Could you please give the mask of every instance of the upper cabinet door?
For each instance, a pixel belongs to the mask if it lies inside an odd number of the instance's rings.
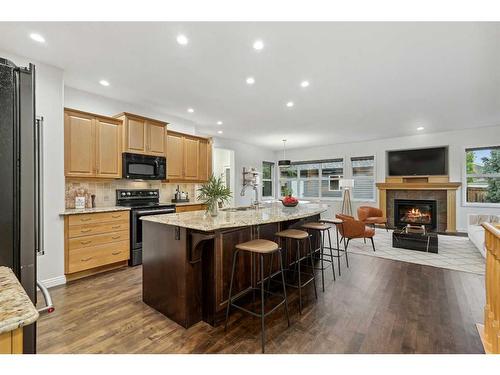
[[[65,157],[65,176],[70,177],[91,177],[95,176],[95,149],[94,134],[95,128],[93,116],[75,112],[65,111],[64,117]]]
[[[199,166],[198,177],[200,181],[207,181],[210,173],[209,172],[209,145],[208,141],[203,140],[199,140]]]
[[[184,161],[184,146],[183,139],[182,135],[167,132],[167,169],[168,179],[183,179]]]
[[[147,136],[147,145],[146,152],[151,155],[160,156],[165,156],[165,125],[163,124],[151,122],[146,122]]]
[[[187,180],[199,180],[199,174],[198,176],[199,166],[199,139],[187,138],[187,136],[184,140],[184,148],[185,152],[184,163],[184,178]]]
[[[146,121],[144,120],[127,117],[126,122],[126,149],[125,151],[133,153],[146,153]]]
[[[121,123],[108,121],[97,118],[95,123],[96,135],[96,156],[97,160],[96,167],[96,177],[115,178],[121,178],[121,133],[122,127]]]

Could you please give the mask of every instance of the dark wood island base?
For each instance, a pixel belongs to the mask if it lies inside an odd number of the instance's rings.
[[[187,328],[202,320],[214,326],[223,321],[229,290],[232,257],[236,244],[259,238],[277,241],[274,233],[289,228],[300,228],[304,222],[319,221],[319,212],[303,218],[263,224],[220,229],[206,232],[163,223],[143,220],[143,301],[172,320]],[[257,273],[251,271],[259,268],[258,257],[253,257],[249,254],[241,254],[233,287],[233,296],[239,295],[258,283]],[[294,253],[296,244],[287,244],[287,248],[293,251],[287,251],[283,254],[285,267],[290,262],[289,255]],[[274,259],[272,271],[278,271],[278,259]],[[313,237],[313,247],[319,239]],[[267,271],[269,267],[267,259],[264,266]]]

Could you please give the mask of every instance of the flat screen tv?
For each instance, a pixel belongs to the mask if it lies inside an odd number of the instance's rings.
[[[406,150],[388,151],[388,176],[415,176],[438,175],[447,175],[448,155],[448,147],[438,147],[436,148],[416,149]]]

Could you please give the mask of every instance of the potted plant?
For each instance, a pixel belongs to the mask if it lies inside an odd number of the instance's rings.
[[[202,201],[207,205],[207,212],[209,212],[211,216],[217,216],[219,203],[227,203],[231,197],[231,192],[229,188],[225,186],[221,178],[220,177],[216,177],[212,174],[209,178],[207,182],[201,186],[198,190],[198,199]]]

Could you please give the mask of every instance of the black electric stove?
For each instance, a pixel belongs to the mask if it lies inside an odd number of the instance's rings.
[[[134,266],[142,264],[142,222],[141,217],[151,215],[157,215],[175,213],[175,205],[171,204],[163,204],[159,202],[159,189],[116,189],[116,206],[131,207],[130,218],[130,256],[129,265]]]

